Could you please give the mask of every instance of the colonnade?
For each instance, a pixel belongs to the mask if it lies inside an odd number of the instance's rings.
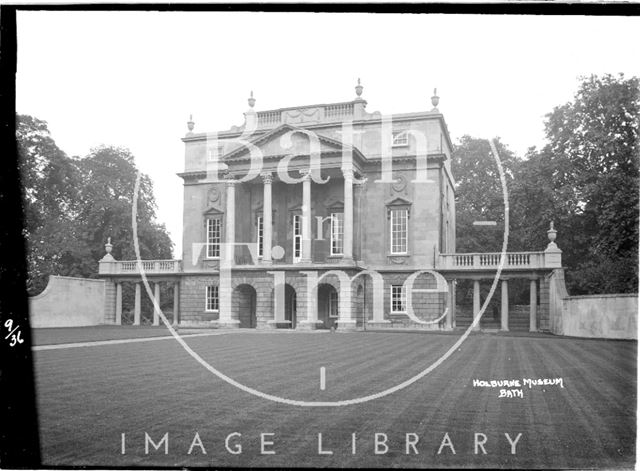
[[[501,330],[505,331],[509,331],[509,296],[508,298],[509,283],[508,279],[501,279]],[[529,314],[529,332],[537,332],[537,278],[530,278],[530,298],[529,303],[530,307]],[[480,279],[474,279],[473,288],[473,319],[479,314],[481,306],[480,297]],[[475,325],[474,330],[480,330],[480,321]]]
[[[353,247],[354,241],[353,232],[354,206],[353,201],[354,169],[342,168],[344,182],[343,193],[344,200],[343,219],[343,248],[342,261],[348,263],[353,261]],[[311,243],[312,238],[311,191],[312,171],[300,171],[302,185],[301,252],[300,264],[312,264]],[[263,244],[261,265],[272,265],[273,223],[272,218],[272,193],[273,173],[264,171],[260,175],[263,186],[263,212],[262,216]],[[235,187],[238,181],[229,174],[226,179],[225,241],[235,241],[235,224],[236,206]],[[239,322],[231,317],[231,303],[232,293],[231,280],[223,276],[220,280],[220,323],[224,325],[234,325]],[[226,264],[230,267],[234,262],[234,250],[226,250],[223,256]],[[284,306],[281,293],[277,293],[274,321],[279,323],[277,304],[279,299]],[[311,319],[312,324],[317,321]]]
[[[141,325],[141,281],[135,282],[134,309],[134,318],[133,325]],[[116,303],[115,322],[118,326],[122,324],[122,282],[115,282],[116,292]],[[172,282],[174,288],[173,301],[173,325],[178,325],[179,307],[179,299],[180,285],[178,281]],[[157,327],[160,323],[160,317],[158,312],[155,308],[156,304],[160,308],[160,281],[153,282],[154,288],[154,302],[153,325]]]
[[[354,208],[353,199],[354,171],[350,169],[342,169],[344,186],[343,253],[342,260],[353,261],[353,228]],[[261,263],[267,265],[272,263],[271,247],[273,242],[272,211],[272,193],[273,173],[264,171],[260,176],[263,183],[263,253]],[[301,171],[302,195],[302,232],[301,263],[311,263],[311,228],[312,224],[311,205],[311,171]],[[226,228],[225,235],[226,241],[235,241],[235,185],[239,182],[230,176],[226,180]],[[230,252],[228,261],[233,261],[233,251]]]

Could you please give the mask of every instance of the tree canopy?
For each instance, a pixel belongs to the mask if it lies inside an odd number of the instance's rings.
[[[541,250],[547,245],[546,232],[552,220],[558,231],[558,244],[563,251],[563,265],[567,267],[567,283],[571,294],[637,292],[638,277],[639,145],[640,96],[638,79],[606,75],[583,78],[573,101],[557,107],[547,115],[545,123],[546,143],[542,149],[531,148],[523,159],[518,158],[500,145],[498,151],[505,167],[509,192],[510,228],[509,250]],[[487,154],[488,141],[464,136],[454,151],[453,172],[457,181],[458,245],[462,250],[477,251],[497,250],[500,246],[503,231],[483,232],[469,228],[469,221],[484,216],[498,221],[503,211],[496,165]]]
[[[114,246],[112,254],[117,259],[135,259],[131,221],[134,186],[138,171],[133,156],[127,149],[110,146],[94,147],[85,158],[70,158],[59,148],[51,137],[46,122],[30,116],[17,115],[17,136],[20,167],[24,192],[23,197],[24,233],[27,244],[28,290],[31,295],[39,293],[47,284],[49,275],[93,277],[97,274],[98,260],[104,256],[107,237],[111,237]],[[142,174],[138,198],[138,232],[141,258],[171,258],[173,245],[164,226],[156,221],[156,207],[152,184],[148,176]]]

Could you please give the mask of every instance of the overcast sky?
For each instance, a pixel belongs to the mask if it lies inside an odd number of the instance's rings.
[[[193,114],[197,131],[215,131],[242,124],[250,89],[257,99],[256,110],[310,104],[345,101],[355,98],[356,78],[361,77],[368,111],[379,111],[383,114],[429,110],[432,91],[437,86],[441,110],[454,140],[465,134],[485,138],[498,136],[520,156],[530,147],[544,144],[543,115],[574,97],[580,75],[624,72],[639,77],[640,17],[544,17],[538,16],[237,13],[78,12],[18,12],[17,112],[46,120],[55,142],[69,155],[85,156],[93,145],[108,144],[128,147],[134,153],[138,166],[154,180],[159,220],[165,223],[176,245],[175,258],[181,258],[182,204],[182,180],[175,174],[183,170],[184,146],[180,139],[184,136],[189,115]]]

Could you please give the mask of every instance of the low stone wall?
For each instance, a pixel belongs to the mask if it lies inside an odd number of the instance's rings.
[[[553,334],[591,338],[624,339],[637,339],[638,294],[621,294],[574,296],[568,296],[564,283],[564,275],[563,270],[555,270],[550,280],[550,329]]]
[[[617,339],[637,339],[638,296],[634,294],[615,294],[611,295],[570,296],[564,300],[562,324],[564,335],[586,337]]]
[[[29,298],[29,307],[30,323],[32,328],[91,326],[105,323],[106,280],[101,280],[55,276],[50,276],[48,284],[44,291],[36,296]]]

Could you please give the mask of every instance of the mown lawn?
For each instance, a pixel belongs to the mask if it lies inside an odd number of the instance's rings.
[[[305,408],[274,403],[243,392],[207,372],[173,340],[41,351],[35,353],[43,465],[144,466],[257,466],[416,467],[633,468],[635,460],[636,342],[479,334],[472,336],[443,364],[422,380],[397,393],[363,404],[333,408]],[[349,399],[383,390],[407,379],[430,364],[455,342],[456,336],[418,333],[270,334],[248,333],[188,338],[187,343],[211,364],[238,381],[265,392],[296,400],[327,401]],[[499,389],[473,387],[473,379],[516,379],[520,378],[562,378],[564,386],[541,386],[523,389],[524,398],[498,398]],[[168,432],[169,452],[164,455],[164,446],[145,455],[145,432],[157,443]],[[386,434],[388,453],[375,455],[374,434]],[[485,453],[474,454],[475,433],[486,435]],[[320,390],[320,367],[326,368],[326,390]],[[318,433],[322,433],[323,449],[334,453],[318,455]],[[513,455],[505,433],[513,440],[522,432]],[[276,454],[261,454],[260,435],[268,433],[264,450]],[[437,454],[446,432],[456,453],[447,445]],[[419,442],[407,450],[405,440],[408,433]],[[188,453],[197,431],[204,447],[196,446]],[[121,449],[121,433],[126,433],[125,455]],[[242,453],[232,454],[225,447],[225,438],[231,435],[228,448]],[[357,434],[355,455],[352,449],[352,433]]]

